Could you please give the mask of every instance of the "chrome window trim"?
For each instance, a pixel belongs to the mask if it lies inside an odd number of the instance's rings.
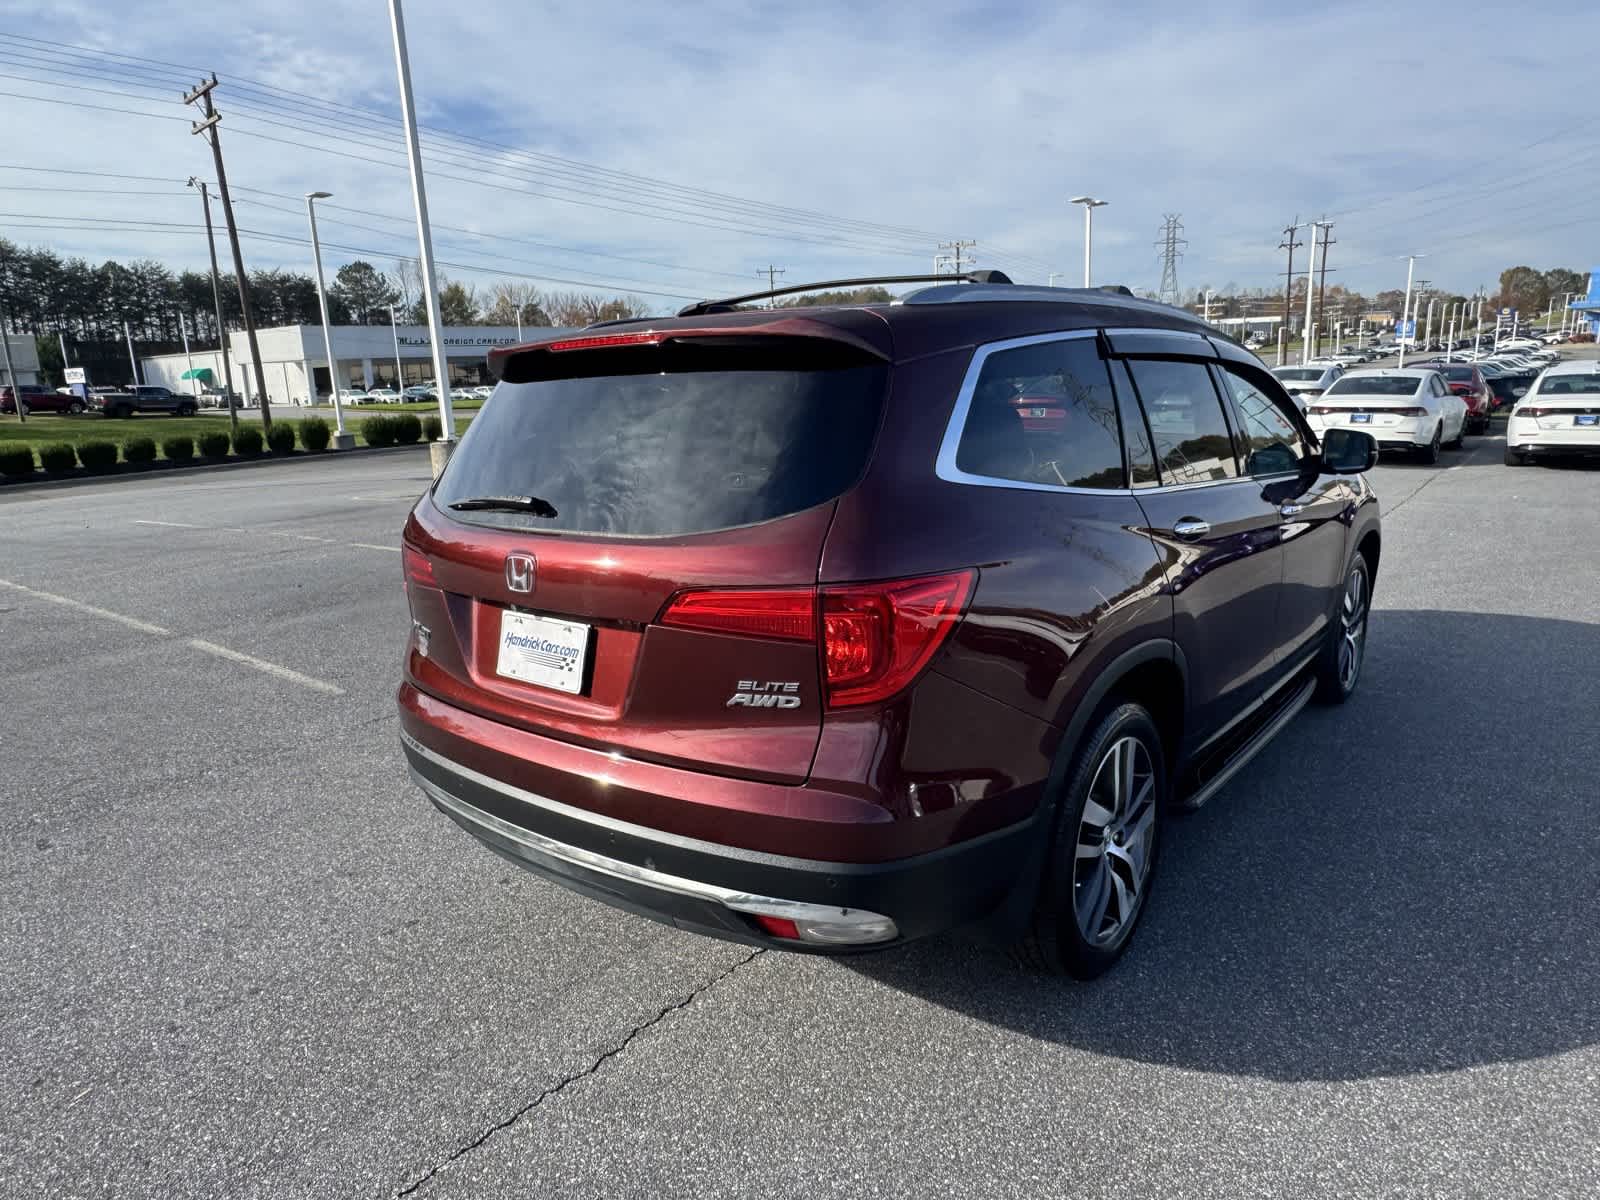
[[[1267,476],[1240,475],[1223,479],[1115,488],[1091,488],[1033,483],[965,472],[957,466],[956,460],[960,439],[975,393],[977,381],[989,356],[995,353],[1024,346],[1086,338],[1098,339],[1102,329],[1095,328],[1051,332],[985,343],[977,346],[963,378],[956,401],[942,437],[935,465],[937,478],[947,482],[972,486],[1073,495],[1137,497],[1154,493],[1176,492],[1293,477],[1296,473],[1288,472]],[[1117,326],[1114,332],[1180,334],[1192,337],[1209,349],[1209,339],[1201,332],[1138,326]],[[1192,360],[1219,364],[1227,361],[1214,356]],[[1108,368],[1108,382],[1115,396],[1118,390]],[[1113,356],[1122,361],[1140,356]]]

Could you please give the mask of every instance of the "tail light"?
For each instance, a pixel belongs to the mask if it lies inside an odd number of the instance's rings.
[[[977,573],[970,571],[861,585],[833,585],[807,589],[690,591],[674,596],[659,618],[662,625],[736,635],[815,641],[820,650],[829,708],[839,708],[883,701],[903,690],[919,675],[957,624],[969,598]]]
[[[1394,410],[1397,415],[1408,417],[1425,417],[1429,414],[1426,408],[1413,406]]]
[[[1301,390],[1301,395],[1314,398],[1322,395],[1325,389],[1315,388],[1310,388]]]
[[[403,543],[402,548],[403,579],[407,586],[414,584],[431,587],[437,587],[438,583],[430,560],[420,551],[408,543]]]
[[[1522,417],[1539,418],[1554,415],[1557,410],[1548,408],[1536,407],[1525,407],[1517,409],[1515,415]]]
[[[1309,415],[1325,416],[1333,414],[1336,410],[1330,406],[1314,406],[1308,406],[1307,411]]]

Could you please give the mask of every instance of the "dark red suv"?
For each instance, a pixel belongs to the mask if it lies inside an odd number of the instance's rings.
[[[495,352],[492,367],[503,380],[405,526],[403,556],[412,621],[399,697],[404,750],[415,778],[440,810],[500,853],[582,894],[692,930],[763,945],[836,953],[884,946],[979,922],[1042,965],[1087,977],[1107,967],[1128,943],[1150,885],[1163,807],[1198,808],[1316,693],[1342,701],[1358,682],[1380,539],[1377,501],[1361,476],[1377,453],[1367,435],[1339,430],[1322,445],[1260,361],[1182,311],[1110,291],[1017,287],[990,273],[879,305],[748,310],[749,296]]]

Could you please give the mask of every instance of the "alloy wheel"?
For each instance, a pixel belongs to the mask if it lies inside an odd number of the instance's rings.
[[[1338,675],[1341,687],[1348,694],[1355,686],[1363,663],[1368,601],[1366,572],[1358,565],[1352,569],[1347,581],[1341,613],[1341,638],[1338,661]]]
[[[1155,775],[1148,747],[1135,736],[1119,738],[1104,752],[1089,788],[1078,831],[1073,883],[1073,908],[1080,933],[1090,946],[1114,946],[1131,929],[1143,900],[1151,869],[1156,799]]]

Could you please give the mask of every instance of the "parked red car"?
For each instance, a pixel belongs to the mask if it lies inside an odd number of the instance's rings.
[[[1480,434],[1488,431],[1491,415],[1497,404],[1497,400],[1478,367],[1473,364],[1436,360],[1418,365],[1436,370],[1443,377],[1451,391],[1462,398],[1467,406],[1466,431],[1470,434]]]
[[[1204,804],[1314,696],[1338,704],[1358,686],[1381,538],[1376,497],[1361,477],[1378,453],[1368,433],[1334,429],[1318,440],[1295,403],[1256,358],[1185,311],[1108,290],[1026,288],[987,271],[910,294],[894,304],[738,310],[777,292],[697,303],[673,318],[604,325],[490,353],[498,388],[405,524],[401,557],[411,619],[398,698],[402,746],[415,780],[440,810],[497,852],[577,892],[679,927],[764,946],[833,953],[874,949],[976,921],[1035,964],[1086,978],[1106,969],[1129,943],[1155,868],[1163,808]]]
[[[86,410],[83,401],[74,394],[64,394],[37,384],[19,384],[25,412],[60,412],[81,413]],[[16,406],[12,390],[9,386],[0,385],[0,413],[15,414]]]

